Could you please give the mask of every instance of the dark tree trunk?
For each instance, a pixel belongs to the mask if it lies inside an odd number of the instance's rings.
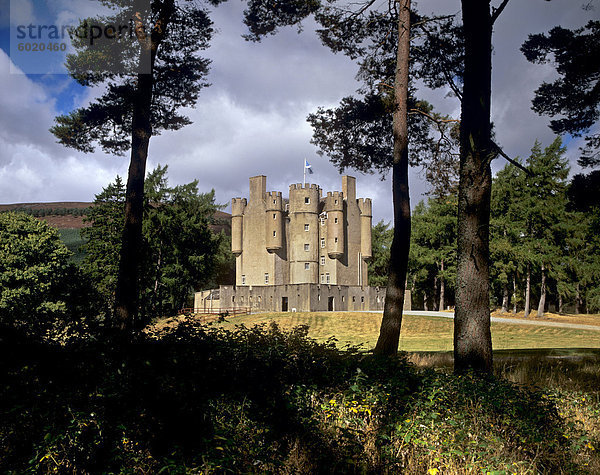
[[[525,302],[524,314],[524,318],[528,318],[530,313],[530,309],[531,287],[531,268],[529,263],[527,264],[526,279]]]
[[[437,299],[438,295],[438,276],[434,277],[434,283],[433,287],[434,291],[433,298],[433,310],[435,311],[439,311],[439,300]]]
[[[424,298],[423,296],[424,306],[424,310],[427,311],[429,310],[427,300],[428,297],[426,292],[425,291],[423,292]]]
[[[558,298],[558,302],[557,311],[559,314],[563,314],[564,307],[564,303],[563,296],[559,294]]]
[[[545,267],[542,263],[541,270],[541,279],[540,298],[538,306],[537,317],[543,317],[544,313],[546,298],[546,276]]]
[[[582,302],[580,292],[580,286],[578,282],[576,285],[575,308],[575,313],[580,315],[581,311],[581,306]]]
[[[508,312],[509,298],[508,283],[504,283],[503,287],[503,291],[502,310],[501,308],[502,313],[506,313]]]
[[[458,215],[457,287],[456,296],[456,308],[454,324],[454,355],[456,372],[462,372],[470,368],[487,373],[492,372],[492,346],[490,324],[489,289],[489,224],[491,187],[492,181],[490,163],[494,152],[491,141],[490,105],[491,97],[491,48],[492,26],[489,0],[462,0],[462,11],[465,39],[465,57],[464,84],[461,111],[460,140],[460,169]]]
[[[398,43],[394,89],[396,108],[393,115],[393,157],[392,176],[394,215],[394,233],[390,253],[389,276],[383,316],[379,337],[374,351],[375,355],[388,356],[397,355],[403,312],[405,287],[410,241],[411,221],[408,176],[408,126],[407,117],[408,83],[410,40],[410,0],[403,0],[399,6],[398,31]]]
[[[132,328],[137,324],[139,285],[139,276],[141,256],[144,189],[144,183],[149,143],[152,133],[151,110],[153,95],[153,70],[158,48],[166,33],[170,19],[175,7],[174,0],[167,0],[161,5],[158,18],[151,32],[146,32],[141,22],[135,25],[135,33],[141,48],[136,97],[133,103],[131,155],[126,192],[125,211],[125,220],[122,237],[122,243],[115,296],[114,326],[117,330],[124,331]]]
[[[442,275],[440,278],[440,291],[439,306],[439,310],[442,311],[445,309],[445,283],[444,278]],[[444,270],[444,261],[442,258],[441,263],[441,271],[443,274]]]
[[[516,314],[518,309],[517,308],[517,286],[516,275],[513,275],[513,292],[512,296],[513,300],[513,313]]]

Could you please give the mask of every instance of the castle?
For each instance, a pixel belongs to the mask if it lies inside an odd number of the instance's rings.
[[[233,198],[231,231],[232,251],[236,258],[236,286],[221,286],[218,293],[220,308],[250,307],[254,311],[304,311],[383,310],[386,289],[368,287],[368,261],[372,258],[371,241],[372,209],[371,199],[356,198],[356,178],[349,176],[342,176],[342,191],[328,192],[324,197],[320,187],[314,184],[292,184],[289,188],[289,198],[285,199],[280,191],[267,191],[266,176],[250,177],[250,198]],[[215,294],[198,293],[195,307],[207,306],[201,299],[215,298]]]

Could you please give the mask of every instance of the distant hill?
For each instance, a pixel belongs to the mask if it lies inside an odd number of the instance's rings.
[[[11,211],[22,211],[32,215],[37,218],[45,221],[49,224],[59,229],[77,229],[89,226],[89,223],[84,223],[85,211],[94,205],[90,202],[48,202],[46,203],[26,203],[0,204],[0,212]],[[214,223],[211,227],[213,231],[218,233],[223,229],[227,235],[231,233],[231,214],[221,211],[216,211],[214,218]]]

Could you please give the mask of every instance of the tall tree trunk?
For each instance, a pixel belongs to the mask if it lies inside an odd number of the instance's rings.
[[[580,286],[578,282],[576,285],[575,308],[575,313],[580,315],[581,311],[581,303]]]
[[[439,311],[439,302],[436,297],[438,296],[438,276],[434,277],[434,283],[433,290],[434,288],[433,301],[433,310],[435,311]]]
[[[558,298],[558,306],[557,311],[559,314],[563,314],[564,306],[564,302],[563,297],[560,293],[559,295]]]
[[[392,176],[394,215],[394,233],[390,253],[389,276],[383,316],[378,340],[373,354],[379,355],[392,356],[397,354],[403,313],[405,285],[410,243],[411,220],[408,175],[408,116],[407,103],[408,97],[410,37],[410,0],[402,0],[399,6],[398,29],[398,42],[394,88],[395,102],[396,106],[393,116],[393,157]]]
[[[502,310],[501,308],[502,313],[507,313],[508,311],[509,297],[508,287],[508,283],[507,282],[503,284],[503,291]]]
[[[513,313],[516,314],[517,312],[517,287],[516,274],[513,274],[513,292],[512,296],[513,300]]]
[[[491,96],[491,53],[492,21],[490,13],[490,0],[461,0],[465,42],[465,63],[460,132],[460,168],[458,214],[458,239],[456,309],[454,323],[454,349],[455,371],[461,372],[469,368],[488,373],[492,372],[492,346],[490,324],[489,289],[489,230],[490,202],[492,178],[490,164],[494,151],[491,140],[490,106]]]
[[[141,48],[139,70],[137,77],[137,87],[135,100],[133,101],[131,155],[125,201],[125,220],[122,237],[122,243],[115,296],[114,327],[121,331],[133,328],[137,323],[139,284],[139,270],[141,258],[144,183],[149,142],[152,135],[151,112],[153,93],[153,71],[158,48],[166,33],[171,16],[175,8],[174,0],[166,0],[162,4],[155,24],[151,32],[147,32],[138,17],[135,26],[135,33]]]
[[[526,277],[526,282],[525,299],[524,318],[529,318],[530,308],[531,286],[531,268],[529,263],[527,264]]]
[[[544,313],[546,297],[546,270],[544,264],[542,264],[541,269],[541,280],[540,297],[538,306],[537,317],[543,317]]]
[[[442,311],[445,309],[445,283],[444,278],[442,275],[440,278],[440,293],[439,306],[439,310]],[[444,261],[442,258],[441,263],[441,271],[443,274],[444,270]]]
[[[428,306],[427,297],[428,299],[427,292],[425,291],[423,292],[424,310],[427,311],[429,310]]]

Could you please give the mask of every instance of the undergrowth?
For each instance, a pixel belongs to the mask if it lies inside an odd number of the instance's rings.
[[[350,349],[339,351],[333,340],[320,344],[308,338],[306,326],[285,333],[275,325],[227,330],[187,321],[174,328],[139,335],[135,342],[125,345],[82,343],[65,347],[3,347],[0,362],[2,374],[0,420],[0,471],[7,473],[265,473],[590,473],[598,441],[593,427],[574,423],[555,393],[529,389],[503,379],[482,379],[473,375],[458,376],[431,369],[419,369],[402,357],[382,361]],[[590,407],[575,395],[582,410],[598,410],[598,404]]]

